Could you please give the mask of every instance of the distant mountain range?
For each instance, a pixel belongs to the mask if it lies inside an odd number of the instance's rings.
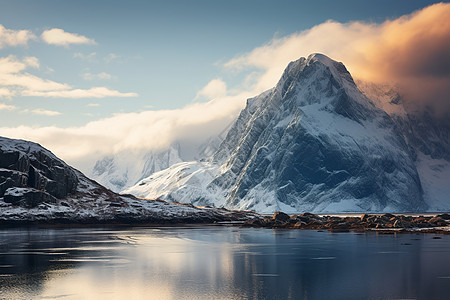
[[[344,65],[321,54],[314,54],[290,63],[275,87],[247,101],[247,105],[220,144],[211,149],[205,159],[182,162],[178,150],[173,148],[161,154],[147,156],[142,173],[117,180],[114,169],[115,158],[97,163],[94,174],[105,183],[112,183],[124,192],[142,197],[159,198],[170,201],[257,211],[267,213],[279,210],[290,212],[310,211],[315,212],[397,212],[442,211],[450,209],[450,129],[449,123],[437,122],[429,112],[409,113],[400,94],[390,86],[360,82],[356,84]],[[127,189],[131,182],[143,178],[133,186]]]

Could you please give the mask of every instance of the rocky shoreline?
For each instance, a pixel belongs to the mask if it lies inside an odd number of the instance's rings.
[[[275,212],[272,217],[258,218],[246,221],[242,226],[247,227],[275,228],[288,229],[303,229],[328,230],[332,232],[367,231],[374,231],[384,233],[407,232],[439,233],[446,234],[450,234],[450,214],[446,213],[430,216],[414,216],[386,214],[363,214],[359,217],[355,216],[324,216],[307,213],[289,216],[288,214],[281,212]]]

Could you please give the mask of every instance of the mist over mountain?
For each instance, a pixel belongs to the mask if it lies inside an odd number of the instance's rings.
[[[270,212],[281,210],[290,212],[307,211],[319,212],[378,211],[400,212],[449,209],[446,179],[450,175],[449,152],[449,127],[435,121],[431,114],[412,114],[404,106],[405,99],[392,87],[358,82],[358,87],[344,65],[321,54],[314,54],[290,63],[275,87],[247,101],[247,105],[231,128],[217,151],[205,161],[182,162],[147,177],[125,192],[144,197],[159,198],[171,201]]]
[[[166,150],[130,151],[121,151],[113,155],[109,155],[97,161],[90,172],[90,177],[96,180],[106,187],[116,192],[119,192],[131,187],[141,180],[157,172],[165,169],[177,163],[194,160],[203,160],[213,155],[218,149],[222,141],[225,139],[226,135],[232,124],[232,123],[227,126],[216,136],[205,138],[197,143],[192,143],[192,140],[184,141],[175,141]]]

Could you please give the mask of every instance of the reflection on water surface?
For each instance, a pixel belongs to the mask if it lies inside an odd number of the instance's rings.
[[[434,235],[407,234],[391,235],[322,232],[299,230],[244,229],[231,227],[196,226],[190,227],[132,228],[10,229],[0,230],[0,297],[8,299],[396,299],[400,298],[425,299],[445,299],[450,293],[450,238],[433,239]]]

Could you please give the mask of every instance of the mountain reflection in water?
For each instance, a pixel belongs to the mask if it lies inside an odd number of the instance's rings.
[[[7,229],[0,230],[0,298],[11,299],[390,299],[394,298],[445,299],[450,293],[450,236],[440,236],[417,234],[334,233],[303,230],[279,230],[207,226],[185,227],[144,227]]]

